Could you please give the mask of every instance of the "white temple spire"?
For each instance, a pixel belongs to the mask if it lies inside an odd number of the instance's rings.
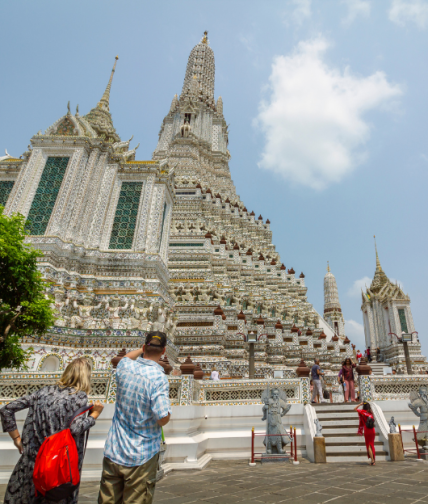
[[[196,84],[198,89],[198,100],[203,102],[212,109],[215,109],[214,92],[215,66],[214,53],[208,43],[207,32],[205,32],[203,38],[191,51],[189,56],[182,90],[180,100],[188,98],[192,95]],[[196,79],[196,83],[192,82]]]
[[[330,269],[329,262],[327,262],[327,272],[324,278],[324,318],[338,336],[343,338],[345,337],[344,326],[344,320],[339,299],[337,284],[334,276]]]

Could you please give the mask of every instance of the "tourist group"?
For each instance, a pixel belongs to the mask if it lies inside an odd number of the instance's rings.
[[[11,476],[4,500],[4,504],[46,504],[51,501],[63,504],[77,504],[80,476],[89,431],[103,410],[103,405],[98,401],[92,405],[87,404],[91,385],[91,369],[88,359],[78,357],[68,365],[58,383],[47,386],[31,394],[15,400],[0,409],[3,431],[8,432],[21,456]],[[116,373],[117,395],[114,415],[104,451],[103,468],[98,499],[98,504],[133,503],[151,504],[154,493],[163,426],[169,422],[171,413],[168,381],[163,369],[158,363],[166,348],[167,338],[164,332],[155,331],[147,334],[143,347],[128,353],[118,364]],[[29,409],[21,435],[17,428],[15,413],[25,409]]]
[[[375,465],[375,448],[374,443],[376,434],[375,429],[375,420],[369,403],[365,401],[358,404],[354,410],[359,414],[359,423],[358,434],[364,435],[368,457],[371,459],[371,465]],[[344,402],[358,402],[355,396],[354,375],[354,370],[356,365],[351,358],[346,358],[343,362],[340,370],[338,374],[338,381],[342,386],[344,393]],[[319,402],[326,402],[330,395],[325,386],[323,379],[324,372],[321,370],[319,358],[315,358],[311,371],[312,403]],[[359,353],[361,358],[362,356],[358,350],[357,357]],[[370,348],[367,353],[370,355]]]

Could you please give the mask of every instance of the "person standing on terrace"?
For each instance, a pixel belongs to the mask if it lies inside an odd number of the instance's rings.
[[[353,371],[356,365],[349,357],[344,360],[342,367],[339,373],[339,379],[341,377],[345,386],[344,397],[345,402],[348,402],[349,398],[353,402],[355,402],[355,393],[354,376]]]
[[[323,397],[322,385],[321,381],[321,377],[324,373],[321,371],[319,358],[314,358],[314,364],[311,370],[311,377],[313,382],[312,403],[316,403],[315,399],[318,393],[319,398],[319,402],[326,402]]]
[[[216,381],[220,380],[219,373],[216,368],[215,365],[212,369],[210,377],[210,379]]]
[[[77,358],[68,364],[63,374],[57,384],[45,386],[29,395],[16,399],[0,409],[0,414],[3,430],[9,434],[21,456],[11,475],[4,499],[4,504],[46,504],[50,502],[41,495],[37,496],[33,480],[33,473],[38,452],[45,439],[69,426],[70,421],[79,409],[88,406],[88,395],[91,389],[91,368],[87,358]],[[96,420],[103,410],[104,405],[97,401],[88,416],[78,416],[71,424],[70,430],[77,446],[79,473],[82,467],[85,449],[85,433],[94,425]],[[29,409],[22,431],[22,437],[18,430],[15,415],[18,411]],[[61,504],[78,504],[78,488],[67,498],[61,500]]]
[[[129,504],[138,503],[151,504],[154,494],[160,447],[162,436],[162,429],[170,420],[171,410],[168,379],[159,363],[161,356],[165,353],[167,340],[165,333],[157,331],[148,333],[142,349],[131,351],[119,362],[116,373],[117,391],[115,412],[104,450],[103,469],[98,500],[98,504],[114,504],[118,503]]]

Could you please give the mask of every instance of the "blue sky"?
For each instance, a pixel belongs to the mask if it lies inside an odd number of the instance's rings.
[[[376,233],[381,264],[389,277],[398,280],[411,298],[415,325],[422,341],[424,353],[428,354],[426,291],[428,282],[426,214],[427,208],[426,188],[428,183],[427,98],[428,0],[363,0],[217,1],[109,2],[57,2],[40,0],[36,2],[1,2],[2,29],[0,33],[0,156],[6,147],[11,155],[19,157],[37,130],[44,130],[65,113],[68,100],[84,114],[97,104],[105,88],[116,53],[119,59],[113,83],[110,104],[115,127],[123,140],[134,135],[133,146],[140,142],[137,159],[150,159],[157,142],[159,128],[175,93],[180,93],[189,53],[207,28],[216,60],[216,97],[223,96],[225,118],[230,125],[231,172],[238,192],[248,209],[270,219],[274,242],[286,266],[305,273],[309,300],[321,314],[323,307],[323,279],[328,259],[336,277],[348,335],[359,347],[363,346],[359,287],[372,279],[375,267],[373,237]]]

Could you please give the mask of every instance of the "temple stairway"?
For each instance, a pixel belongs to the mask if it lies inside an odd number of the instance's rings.
[[[325,438],[327,462],[368,462],[364,437],[357,434],[359,422],[358,414],[353,410],[357,403],[322,403],[320,404],[312,404],[315,408],[317,416],[322,426],[322,433]],[[375,440],[376,461],[385,461],[388,454],[384,449],[383,445],[377,433]]]
[[[382,362],[371,362],[369,364],[372,370],[373,375],[382,376],[383,376],[384,372],[383,369],[386,367],[388,367],[387,364],[386,364]]]

